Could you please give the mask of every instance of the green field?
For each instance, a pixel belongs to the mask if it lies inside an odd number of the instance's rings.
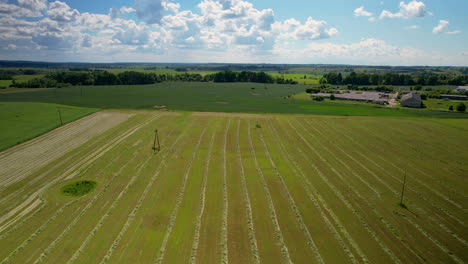
[[[131,111],[131,118],[102,133],[50,163],[45,163],[20,180],[4,180],[9,176],[2,174],[4,158],[0,160],[0,260],[4,263],[308,263],[467,263],[468,259],[466,220],[468,153],[468,123],[463,119],[404,118],[205,113],[146,111]],[[96,188],[87,195],[76,197],[62,195],[62,187],[80,180],[96,181]],[[404,174],[407,178],[404,202],[408,209],[398,206]],[[154,128],[159,132],[161,151],[153,153]],[[118,112],[103,111],[112,116]]]
[[[2,128],[2,132],[0,134],[0,151],[35,137],[61,125],[58,110],[59,109],[62,116],[62,122],[65,124],[78,119],[82,117],[98,111],[98,109],[90,108],[85,108],[45,103],[10,102],[0,102],[0,124]]]
[[[184,82],[167,82],[153,85],[72,87],[30,92],[6,94],[0,94],[0,101],[15,101],[44,102],[95,108],[130,109],[155,109],[164,105],[169,110],[228,112],[281,113],[315,114],[326,115],[389,116],[412,116],[462,118],[467,118],[467,114],[451,113],[444,111],[433,111],[410,109],[391,109],[385,107],[370,105],[354,105],[325,102],[317,102],[310,100],[295,100],[294,94],[303,93],[308,86],[298,85],[287,85],[248,83],[206,83]]]

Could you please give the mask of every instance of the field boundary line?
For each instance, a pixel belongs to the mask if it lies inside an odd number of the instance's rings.
[[[311,235],[309,230],[305,224],[302,215],[298,209],[296,204],[288,189],[288,188],[275,163],[273,160],[264,138],[263,131],[258,133],[263,145],[264,150],[276,175],[281,183],[282,188],[285,192],[287,196],[288,202],[290,207],[293,211],[296,218],[296,220],[299,224],[300,228],[306,237],[307,243],[319,263],[324,263],[323,257],[321,255]],[[250,120],[249,125],[250,127]]]
[[[223,211],[222,216],[223,214],[221,229],[221,262],[224,264],[228,264],[228,228],[228,207],[229,209],[228,200],[227,173],[227,141],[228,133],[230,126],[231,122],[231,118],[229,118],[225,129],[223,144],[223,174],[222,178],[223,182]]]
[[[156,263],[162,263],[165,255],[166,246],[176,221],[178,212],[183,199],[185,193],[187,180],[192,168],[193,162],[195,159],[197,152],[208,126],[205,126],[201,134],[200,135],[197,143],[193,150],[191,159],[184,176],[183,181],[178,193],[177,197],[176,204],[171,214],[167,229],[160,248],[159,251],[159,255],[155,262]]]
[[[198,251],[200,234],[201,225],[205,207],[206,189],[209,173],[209,169],[212,153],[213,146],[216,138],[216,132],[219,126],[219,123],[215,126],[213,134],[211,138],[204,170],[202,184],[202,190],[200,194],[199,201],[200,206],[198,214],[196,218],[195,231],[193,238],[193,240],[190,259],[190,263],[194,264],[196,261]]]
[[[253,222],[252,209],[248,192],[246,181],[245,173],[242,159],[242,155],[240,147],[240,141],[239,137],[240,131],[240,118],[238,118],[236,136],[236,146],[237,156],[239,163],[241,175],[241,182],[242,190],[245,202],[245,207],[247,219],[248,232],[249,236],[249,241],[254,264],[260,264],[257,241],[254,227]]]
[[[276,212],[269,189],[266,182],[262,171],[259,165],[253,145],[251,134],[251,124],[249,119],[248,122],[248,130],[247,134],[249,143],[250,150],[253,158],[256,169],[260,177],[261,183],[262,181],[262,186],[265,192],[267,199],[268,206],[270,210],[270,218],[274,226],[276,236],[282,255],[283,260],[287,263],[292,263],[287,246],[285,244],[280,226],[278,220]]]
[[[153,185],[155,181],[159,178],[159,175],[164,166],[166,168],[166,159],[169,154],[174,155],[177,153],[178,149],[173,152],[165,152],[162,158],[157,170],[153,175],[150,180],[150,181],[146,186],[141,196],[136,205],[132,211],[127,218],[126,222],[108,250],[106,254],[100,263],[107,263],[112,256],[114,251],[120,243],[121,240],[124,235],[134,220],[139,209],[143,203],[146,198],[147,194]],[[183,137],[190,126],[187,126],[174,142],[168,149],[171,150],[178,144],[179,140]],[[163,145],[168,137],[166,137],[162,143]]]
[[[282,154],[286,159],[289,165],[293,170],[295,174],[305,185],[305,189],[308,196],[314,205],[315,208],[319,211],[321,216],[325,223],[332,233],[337,241],[341,246],[353,263],[358,263],[355,257],[344,242],[337,230],[327,216],[322,208],[323,207],[327,212],[338,227],[338,228],[343,235],[348,241],[348,243],[352,246],[364,263],[370,263],[369,261],[358,245],[352,238],[337,216],[334,213],[326,202],[321,196],[317,190],[306,176],[300,167],[297,163],[291,156],[282,142],[278,137],[278,133],[274,126],[269,121],[269,125],[272,129],[272,134],[276,139],[279,143],[280,149]],[[316,199],[312,193],[314,193],[317,197]]]

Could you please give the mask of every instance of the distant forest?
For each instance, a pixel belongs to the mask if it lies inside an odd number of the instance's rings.
[[[405,86],[422,85],[420,86],[429,85],[433,86],[436,85],[468,85],[468,75],[466,74],[454,76],[449,76],[445,74],[438,74],[416,75],[392,73],[361,73],[352,72],[344,76],[340,73],[332,73],[324,74],[321,83],[327,83],[337,85],[345,84],[346,85],[388,85]]]
[[[38,88],[61,87],[72,85],[135,85],[152,84],[167,81],[205,82],[244,82],[288,84],[297,84],[297,82],[290,79],[285,79],[282,77],[274,77],[264,72],[251,72],[247,71],[237,72],[227,70],[203,76],[197,73],[166,74],[148,73],[133,71],[127,71],[116,74],[105,71],[79,72],[73,71],[64,71],[51,73],[41,78],[37,78],[24,82],[13,82],[12,86],[20,88]]]

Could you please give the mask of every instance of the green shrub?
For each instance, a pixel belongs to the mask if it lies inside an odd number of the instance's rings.
[[[86,194],[93,190],[96,187],[97,183],[93,181],[85,180],[81,181],[80,181],[63,186],[61,190],[64,195],[73,196],[81,196]]]
[[[457,110],[457,111],[461,112],[465,112],[466,110],[466,105],[463,103],[459,103],[461,104],[458,104],[456,108]]]

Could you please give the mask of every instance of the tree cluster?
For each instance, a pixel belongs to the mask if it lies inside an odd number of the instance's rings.
[[[297,82],[290,79],[284,79],[284,77],[278,77],[276,78],[267,73],[263,72],[259,72],[245,71],[238,72],[227,70],[219,72],[209,75],[205,76],[206,81],[221,82],[245,82],[264,83],[268,83],[273,84],[271,83],[286,84],[297,84]]]

